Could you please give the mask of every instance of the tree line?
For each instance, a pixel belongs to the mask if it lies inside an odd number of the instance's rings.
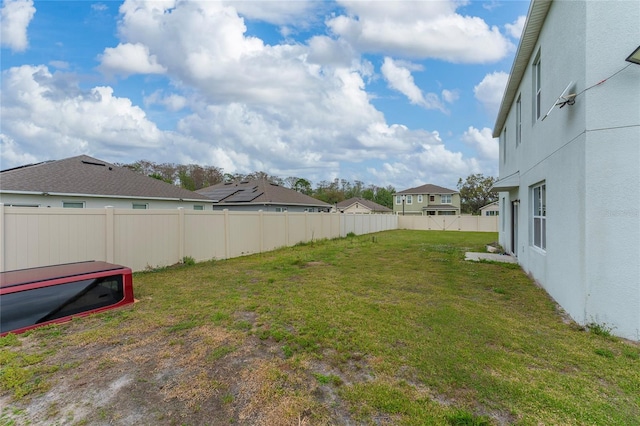
[[[390,185],[383,187],[356,180],[352,182],[344,179],[335,178],[331,181],[324,180],[317,183],[314,188],[311,181],[304,178],[291,176],[283,178],[260,171],[247,174],[235,173],[224,173],[221,168],[214,166],[204,166],[193,164],[155,163],[144,159],[130,164],[117,164],[136,172],[194,191],[224,182],[262,179],[296,191],[333,205],[344,200],[356,197],[372,201],[392,209],[394,196],[396,189]],[[461,209],[462,213],[478,214],[480,208],[498,199],[498,194],[490,190],[495,181],[494,177],[486,177],[481,174],[472,174],[464,180],[460,177],[457,188],[461,196]]]

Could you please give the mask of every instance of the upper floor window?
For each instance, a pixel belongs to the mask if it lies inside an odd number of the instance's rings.
[[[452,202],[452,198],[451,194],[442,194],[441,197],[441,203],[444,204],[451,204]]]
[[[541,105],[541,64],[540,53],[539,50],[533,64],[533,72],[534,102],[534,106],[535,120],[540,119],[542,106]]]
[[[423,201],[423,195],[417,195],[417,201],[418,203],[422,203]]]
[[[202,211],[204,210],[204,206],[202,205],[193,205],[193,209],[198,211]]]
[[[63,208],[84,208],[84,202],[63,202]]]
[[[433,195],[432,195],[429,197],[429,201],[432,202],[436,201],[435,200],[435,196]]]
[[[396,195],[396,204],[402,204],[402,196],[400,195]]]
[[[406,204],[412,204],[412,195],[406,195]]]
[[[546,184],[542,183],[532,188],[532,204],[533,208],[532,215],[533,219],[532,230],[532,234],[533,245],[543,250],[546,250]]]
[[[522,139],[522,114],[521,95],[517,97],[516,106],[516,147],[521,143]]]
[[[148,209],[148,204],[146,203],[133,203],[132,206],[133,209]]]

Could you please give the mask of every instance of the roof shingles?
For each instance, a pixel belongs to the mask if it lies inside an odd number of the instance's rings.
[[[7,192],[15,192],[61,194],[77,194],[99,196],[173,199],[210,201],[207,197],[162,181],[145,176],[123,167],[118,166],[84,155],[60,160],[45,162],[4,171],[0,172],[0,191]]]
[[[264,204],[309,206],[326,208],[331,206],[326,203],[291,189],[286,188],[269,182],[263,179],[256,180],[226,183],[219,184],[197,190],[196,192],[206,196],[220,204]]]

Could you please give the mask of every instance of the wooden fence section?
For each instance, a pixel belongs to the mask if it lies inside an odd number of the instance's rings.
[[[365,215],[322,213],[288,213],[216,211],[169,210],[97,209],[82,209],[6,207],[0,204],[0,271],[92,260],[99,260],[125,265],[136,271],[179,263],[186,255],[196,260],[223,259],[262,252],[313,240],[343,237],[352,232],[357,235],[398,229],[398,215]]]
[[[498,232],[499,216],[446,215],[437,216],[407,215],[405,216],[399,215],[399,229],[424,230],[439,230],[460,231],[483,232]]]

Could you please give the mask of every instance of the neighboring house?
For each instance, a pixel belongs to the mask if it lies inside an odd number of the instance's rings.
[[[354,197],[337,203],[337,209],[340,213],[363,214],[389,214],[393,213],[393,210],[372,201],[357,197]]]
[[[480,208],[480,215],[483,216],[498,216],[499,214],[500,207],[499,206],[499,202],[495,201]]]
[[[522,267],[580,324],[596,323],[611,328],[613,334],[640,341],[640,76],[640,53],[633,64],[631,56],[640,41],[640,2],[556,1],[534,0],[531,5],[492,135],[500,138],[499,178],[492,189],[500,192],[500,244],[515,256]]]
[[[196,192],[212,200],[214,210],[227,209],[237,211],[256,211],[261,210],[267,212],[327,212],[331,210],[331,205],[291,189],[286,188],[262,179],[257,180],[222,183],[198,190]]]
[[[393,212],[397,214],[416,215],[459,215],[461,202],[459,192],[431,184],[427,184],[421,186],[404,190],[396,193],[394,197],[394,204]]]
[[[83,208],[102,208],[106,206],[117,208],[150,209],[174,209],[179,207],[198,210],[211,209],[211,200],[201,195],[165,182],[142,175],[126,168],[117,166],[85,155],[70,158],[27,165],[6,170],[0,172],[0,202],[7,206]]]

